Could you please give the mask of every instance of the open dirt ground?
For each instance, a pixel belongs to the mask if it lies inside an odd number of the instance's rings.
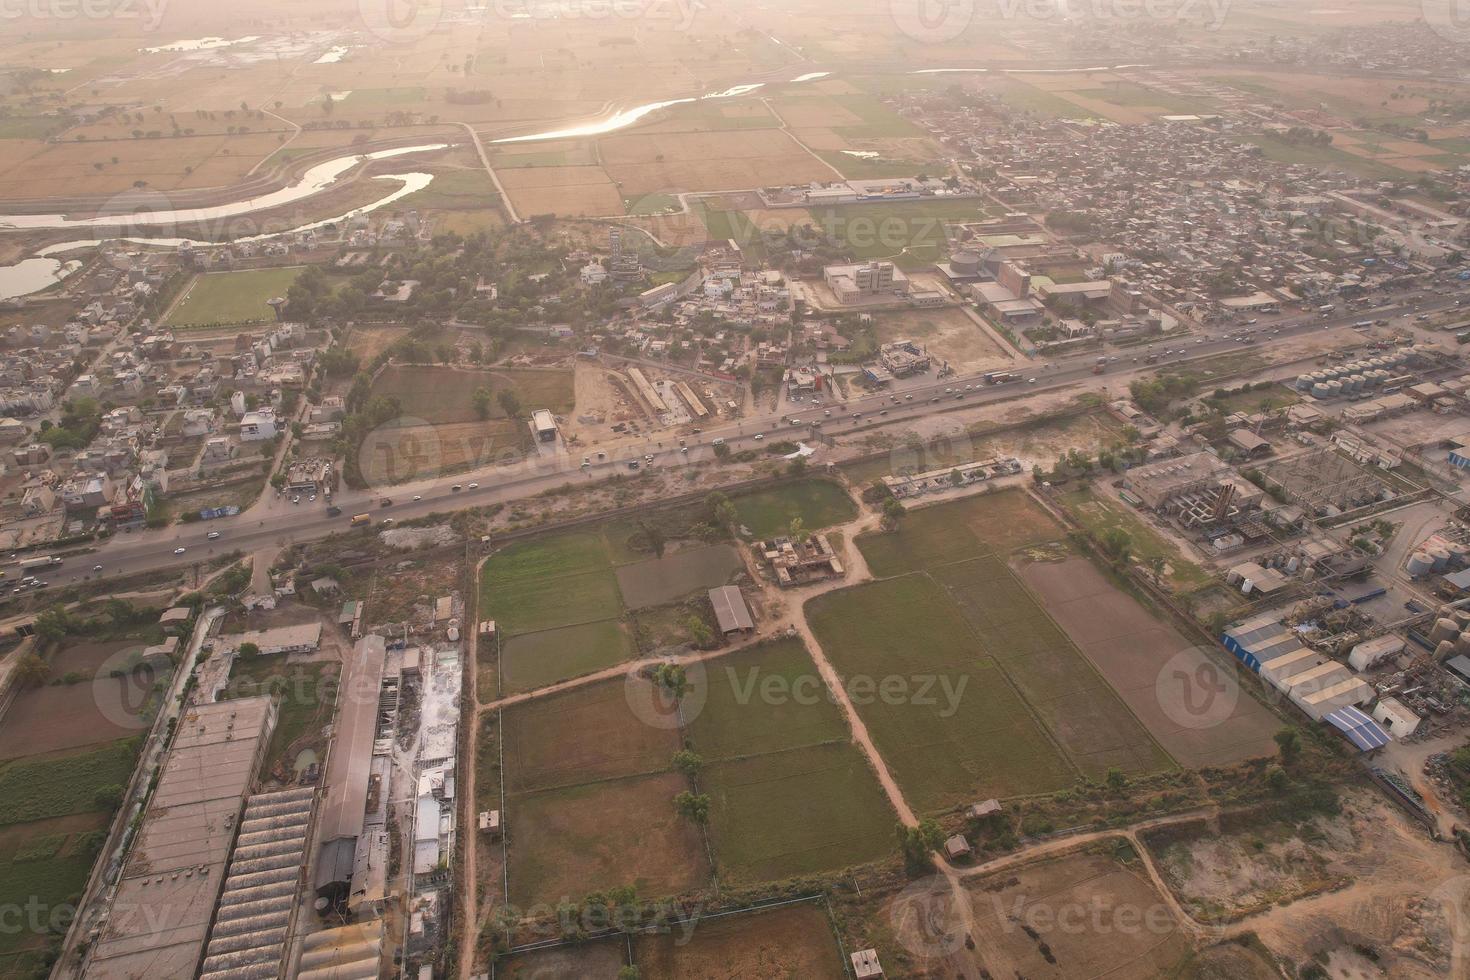
[[[1211,677],[1225,677],[1224,670],[1171,627],[1112,585],[1090,561],[1074,558],[1058,562],[1024,562],[1016,568],[1021,578],[1039,597],[1047,610],[1172,756],[1188,768],[1237,762],[1275,753],[1272,737],[1282,723],[1248,693],[1235,689],[1235,703],[1228,712],[1199,700],[1209,692],[1187,688],[1203,670]]]

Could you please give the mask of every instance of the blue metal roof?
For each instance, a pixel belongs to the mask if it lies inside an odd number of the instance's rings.
[[[1386,745],[1391,739],[1387,732],[1372,718],[1356,707],[1348,706],[1327,714],[1324,719],[1338,729],[1355,745],[1362,751],[1369,751]]]
[[[1467,569],[1445,576],[1446,581],[1458,589],[1465,589],[1470,588],[1470,569]]]

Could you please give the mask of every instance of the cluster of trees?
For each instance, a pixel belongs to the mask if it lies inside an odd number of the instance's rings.
[[[1199,389],[1199,379],[1192,374],[1168,372],[1148,378],[1137,379],[1130,383],[1130,394],[1134,403],[1150,414],[1161,415],[1175,402],[1195,395]]]
[[[63,413],[59,424],[54,424],[48,419],[41,420],[39,440],[57,450],[80,450],[89,445],[95,437],[100,426],[102,414],[101,407],[97,401],[89,397],[80,397],[63,403]]]

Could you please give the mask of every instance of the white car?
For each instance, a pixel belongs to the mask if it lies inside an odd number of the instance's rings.
[[[412,500],[416,502],[421,500],[423,496],[419,495],[413,495]]]
[[[186,548],[182,547],[178,547],[172,552],[176,555],[182,555],[186,553]]]
[[[653,463],[655,459],[654,454],[646,454],[644,458],[645,462],[649,463]]]
[[[103,570],[103,566],[100,564],[96,564],[98,565],[94,565],[92,570],[95,572],[100,572]]]
[[[1035,384],[1037,379],[1033,377],[1033,378],[1028,379],[1027,383],[1030,384]]]
[[[764,435],[762,433],[758,433],[753,436],[754,441],[761,441],[764,439]]]
[[[210,531],[207,535],[207,540],[216,540],[220,538],[221,532],[217,531]]]
[[[473,490],[478,489],[480,485],[476,482],[472,482],[468,484],[468,489]]]

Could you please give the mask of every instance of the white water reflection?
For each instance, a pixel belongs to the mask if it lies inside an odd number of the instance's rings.
[[[36,256],[11,265],[0,267],[0,300],[7,300],[41,291],[59,282],[82,265],[79,261],[63,262],[54,258]]]
[[[125,228],[185,224],[215,221],[290,204],[325,190],[346,173],[363,162],[388,159],[410,154],[448,148],[453,144],[437,143],[391,149],[333,159],[309,169],[296,183],[271,193],[221,206],[112,215],[73,219],[61,214],[0,216],[0,230]]]
[[[149,54],[166,53],[178,53],[213,50],[241,44],[245,44],[260,40],[260,36],[251,36],[231,39],[215,36],[177,41],[164,45],[138,49],[143,53]]]
[[[601,135],[625,128],[653,112],[676,105],[695,103],[699,101],[734,98],[749,94],[763,87],[765,83],[747,83],[730,87],[722,91],[699,96],[655,102],[618,112],[599,120],[554,130],[521,136],[497,139],[491,143],[502,144],[551,140]]]

